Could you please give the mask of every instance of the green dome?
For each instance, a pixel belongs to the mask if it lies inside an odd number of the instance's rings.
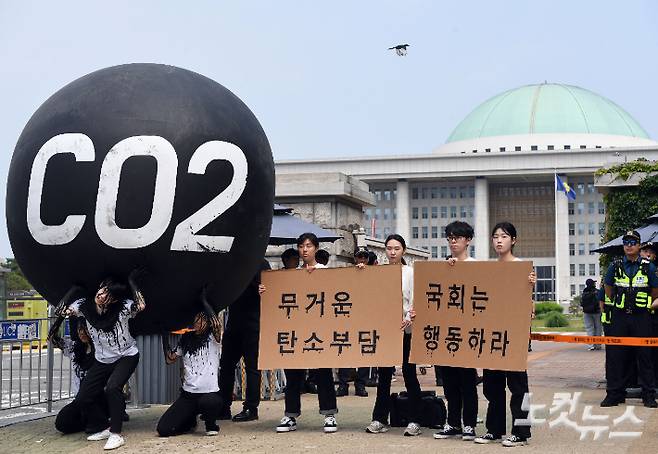
[[[582,133],[629,136],[649,139],[647,133],[630,115],[612,101],[583,88],[568,85],[543,83],[516,88],[502,93],[484,102],[475,109],[454,129],[447,142],[451,142],[495,136],[527,134],[556,133]]]

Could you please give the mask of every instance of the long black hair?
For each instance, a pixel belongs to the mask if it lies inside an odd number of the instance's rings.
[[[80,376],[79,371],[83,370],[86,371],[91,367],[94,361],[94,352],[93,345],[89,337],[88,343],[83,342],[80,338],[78,329],[86,329],[85,321],[84,317],[69,317],[69,332],[72,343],[72,350],[71,359],[76,370],[76,375]],[[87,347],[91,347],[89,351]]]
[[[112,299],[114,303],[109,304],[103,314],[98,314],[96,309],[95,296],[96,293],[89,295],[81,305],[80,310],[91,326],[98,330],[109,332],[113,332],[118,321],[120,313],[125,310],[123,302],[132,297],[128,285],[113,276],[109,276],[102,280],[98,289],[106,288],[108,294]]]

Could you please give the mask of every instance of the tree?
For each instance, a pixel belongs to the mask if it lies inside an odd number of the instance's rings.
[[[32,286],[23,274],[17,262],[12,257],[7,260],[7,265],[10,270],[6,277],[7,291],[33,290]]]

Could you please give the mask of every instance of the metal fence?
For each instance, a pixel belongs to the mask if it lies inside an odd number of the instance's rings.
[[[48,331],[49,319],[32,319],[30,320],[0,320],[0,410],[16,408],[39,404],[46,404],[48,413],[52,410],[52,403],[59,400],[71,398],[72,369],[70,359],[44,340]]]
[[[52,411],[54,402],[73,398],[72,382],[74,373],[70,358],[60,350],[45,340],[51,321],[46,318],[25,320],[0,320],[0,411],[45,403],[48,414]],[[135,405],[146,404],[169,404],[177,397],[181,382],[181,362],[177,366],[167,366],[164,361],[161,339],[159,335],[136,337],[141,354],[140,363],[129,384],[130,402]],[[282,369],[262,372],[261,389],[261,398],[267,400],[278,400],[282,396],[285,385],[285,376]],[[246,382],[244,364],[242,360],[236,366],[234,395],[238,400],[243,399]],[[171,337],[172,346],[177,343],[176,335]]]

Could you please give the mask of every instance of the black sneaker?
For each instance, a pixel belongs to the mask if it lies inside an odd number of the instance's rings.
[[[453,427],[448,424],[445,424],[444,428],[433,435],[435,439],[444,439],[462,437],[462,429]]]
[[[656,398],[650,397],[644,397],[642,398],[643,404],[644,406],[648,408],[658,408],[658,404],[655,399]]]
[[[474,443],[479,444],[487,444],[491,443],[500,442],[502,439],[501,435],[497,437],[492,434],[487,432],[487,433],[481,436],[474,439]]]
[[[284,416],[281,420],[280,424],[276,427],[276,432],[281,433],[295,431],[297,426],[295,418]]]
[[[324,421],[324,425],[323,429],[325,433],[333,433],[337,431],[337,423],[336,419],[334,415],[326,415]]]
[[[336,392],[336,397],[339,397],[348,396],[349,393],[348,388],[349,387],[341,385],[337,387]]]
[[[607,395],[601,403],[600,402],[600,407],[610,407],[617,406],[622,403],[626,403],[624,398],[614,398]]]
[[[527,438],[514,435],[512,435],[503,440],[502,445],[505,447],[513,447],[527,445],[528,443]]]
[[[214,436],[218,435],[220,430],[219,426],[215,423],[206,423],[206,435],[209,436]]]
[[[244,408],[241,412],[235,415],[232,419],[235,422],[244,422],[258,420],[258,410],[254,408]]]
[[[470,426],[464,426],[462,432],[462,440],[467,441],[472,441],[476,438],[476,434],[474,428]]]
[[[368,397],[368,392],[363,385],[355,388],[355,396],[362,397]]]

